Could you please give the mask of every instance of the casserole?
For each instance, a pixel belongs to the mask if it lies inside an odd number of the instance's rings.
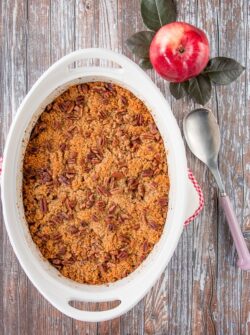
[[[72,53],[64,57],[49,68],[35,84],[27,95],[19,108],[11,127],[6,143],[4,157],[2,179],[2,196],[3,210],[6,227],[13,248],[25,272],[32,282],[44,297],[54,306],[66,315],[79,320],[96,322],[115,318],[131,309],[147,292],[151,288],[166,266],[175,249],[182,231],[184,222],[195,210],[198,206],[198,196],[196,192],[188,178],[185,150],[179,128],[168,104],[158,89],[146,74],[135,64],[126,57],[108,50],[100,49],[84,49]],[[107,285],[93,285],[79,284],[61,276],[41,255],[32,240],[25,220],[22,199],[22,164],[24,152],[31,131],[39,116],[46,106],[71,85],[92,81],[106,81],[115,83],[128,89],[144,102],[149,109],[162,136],[167,153],[167,157],[170,182],[169,206],[167,218],[162,236],[159,241],[145,261],[130,275],[114,283]],[[119,300],[120,304],[113,309],[93,312],[80,310],[71,306],[68,302],[74,301],[99,302]],[[85,59],[98,59],[111,61],[120,67],[115,68],[105,67],[77,67],[78,62]],[[73,64],[77,65],[73,68],[69,66]]]

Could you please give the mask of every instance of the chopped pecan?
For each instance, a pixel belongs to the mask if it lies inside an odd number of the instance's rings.
[[[139,184],[138,188],[137,192],[138,190],[138,195],[142,200],[144,198],[145,192],[145,186],[143,184]]]
[[[136,229],[136,231],[140,229],[140,224],[135,224],[133,227],[135,231]]]
[[[85,206],[86,208],[90,208],[94,205],[95,201],[95,195],[93,193],[89,192],[88,191],[85,203]]]
[[[129,244],[130,242],[130,237],[126,235],[121,235],[120,234],[119,239],[123,244]]]
[[[107,185],[107,188],[108,186],[111,190],[112,189],[116,187],[116,180],[112,175],[109,179],[108,177],[105,184]]]
[[[71,215],[64,212],[58,212],[56,216],[57,220],[59,220],[61,223],[63,220],[67,220],[71,219]]]
[[[118,138],[116,137],[114,137],[112,142],[112,146],[115,148],[116,148],[119,146],[119,142],[120,143]]]
[[[49,219],[49,221],[50,224],[56,225],[62,221],[58,220],[57,216],[55,216]]]
[[[159,188],[158,187],[158,183],[154,181],[151,183],[151,187],[155,189]]]
[[[92,216],[92,220],[96,222],[100,221],[99,220],[97,216],[98,215],[93,214]]]
[[[69,226],[68,230],[70,234],[76,234],[80,231],[79,230],[76,226],[72,225],[70,226]]]
[[[121,193],[123,191],[118,187],[111,189],[110,192],[112,195]]]
[[[76,97],[75,102],[77,106],[81,106],[84,105],[85,100],[84,96],[81,95],[81,96]]]
[[[154,124],[156,123],[150,123],[149,125],[149,129],[152,134],[154,135],[158,134],[158,130],[156,125]]]
[[[80,83],[77,87],[80,94],[84,94],[88,92],[89,88],[89,85],[85,83],[81,84]]]
[[[51,103],[47,105],[45,110],[48,112],[52,110],[53,104]]]
[[[142,114],[138,114],[134,116],[132,123],[134,126],[142,126],[144,122],[144,118]]]
[[[75,260],[71,258],[70,259],[61,261],[62,264],[65,265],[71,265],[75,263]]]
[[[109,214],[113,214],[116,210],[117,206],[114,202],[109,208],[108,211]]]
[[[47,206],[47,202],[45,197],[42,197],[39,201],[39,203],[40,209],[43,214],[47,213],[48,209]]]
[[[162,161],[161,155],[158,153],[154,156],[154,158],[157,162],[158,163]]]
[[[99,136],[97,140],[97,144],[100,148],[101,147],[105,146],[107,139],[106,138],[103,134]]]
[[[136,190],[138,186],[139,182],[140,181],[136,178],[129,178],[127,181],[129,191],[130,190]]]
[[[75,106],[74,102],[69,100],[68,101],[64,101],[64,102],[59,104],[59,108],[60,108],[62,112],[69,113],[71,113],[73,110]]]
[[[103,110],[99,111],[99,113],[100,119],[104,119],[108,117],[109,116],[109,112],[106,110]]]
[[[102,195],[106,196],[110,196],[110,192],[109,191],[106,187],[102,186],[97,186],[97,191]]]
[[[73,134],[74,132],[78,130],[78,127],[75,125],[72,126],[67,129],[67,131],[69,134]]]
[[[61,265],[62,264],[62,260],[55,258],[51,259],[50,258],[51,263],[55,265]]]
[[[71,152],[69,155],[69,157],[67,161],[68,164],[75,164],[76,163],[77,155],[78,155],[77,152]]]
[[[99,200],[99,202],[98,200],[96,204],[99,210],[102,211],[104,210],[106,206],[106,202],[101,200]]]
[[[160,225],[156,223],[156,222],[152,220],[148,220],[147,222],[150,228],[152,228],[154,230],[159,230],[160,226]]]
[[[29,146],[27,149],[27,150],[30,154],[34,154],[38,152],[39,151],[37,147],[35,146]]]
[[[97,148],[92,148],[90,152],[88,153],[86,159],[87,157],[87,161],[93,163],[93,164],[97,164],[101,162],[103,158],[102,152]]]
[[[114,223],[109,223],[107,227],[108,227],[108,230],[112,232],[115,231],[116,227]]]
[[[75,106],[72,112],[71,113],[67,113],[66,119],[70,120],[74,121],[75,120],[79,120],[83,115],[83,108],[80,104],[79,106]],[[68,121],[70,122],[72,121]]]
[[[96,156],[94,152],[90,151],[87,155],[87,160],[90,161],[94,158],[96,158]]]
[[[44,234],[41,236],[41,240],[44,242],[47,242],[49,240],[50,236],[48,234]]]
[[[146,134],[142,134],[140,137],[142,141],[147,140],[155,140],[155,135],[154,135],[150,133],[144,133]]]
[[[158,202],[161,207],[166,207],[167,205],[167,198],[165,197],[161,197],[163,198],[159,198]]]
[[[147,240],[146,240],[143,242],[142,249],[144,253],[148,251],[149,247],[149,244]]]
[[[130,217],[128,214],[124,213],[120,212],[122,213],[119,213],[119,217],[120,217],[122,221],[128,220]]]
[[[81,227],[84,228],[88,227],[88,222],[87,222],[83,220],[80,222]]]
[[[35,169],[31,167],[28,166],[24,168],[23,173],[24,177],[27,178],[32,179],[36,179],[37,175],[37,173],[36,169]],[[39,174],[39,175],[42,180],[41,175],[41,174]]]
[[[160,141],[161,137],[159,133],[158,133],[156,134],[155,135],[155,139],[156,141]]]
[[[117,180],[119,180],[125,177],[123,173],[124,172],[119,171],[115,171],[111,176]]]
[[[139,136],[140,135],[136,135],[132,137],[131,140],[131,141],[133,145],[138,144],[138,145],[141,144],[141,140]]]
[[[66,143],[61,143],[60,145],[60,149],[63,153],[65,151],[67,147]]]
[[[144,177],[152,177],[154,175],[154,171],[152,169],[148,168],[148,169],[142,171],[141,176]]]
[[[128,100],[125,96],[121,96],[121,101],[124,106],[127,106],[128,104]]]
[[[58,256],[62,256],[66,254],[67,249],[64,245],[63,247],[61,247],[57,254]]]
[[[74,209],[76,205],[77,201],[75,200],[77,199],[71,200],[68,198],[66,198],[64,202],[66,206],[66,208],[70,211]]]
[[[58,181],[62,184],[66,185],[70,185],[70,181],[66,176],[62,175],[61,174],[58,178]]]
[[[98,158],[102,158],[102,153],[100,149],[101,148],[94,147],[91,149],[94,154],[95,152],[95,154]]]
[[[65,171],[65,176],[69,179],[73,179],[75,177],[76,173],[77,172],[71,171]]]
[[[59,120],[55,120],[52,122],[52,126],[54,130],[58,130],[62,128],[62,122],[58,121]]]
[[[31,133],[30,138],[32,141],[35,138],[47,128],[47,126],[45,122],[42,122],[38,120],[37,124],[36,124]]]
[[[95,87],[94,85],[91,89],[92,91],[98,93],[102,95],[102,94],[106,92],[106,88],[104,86],[96,85]]]
[[[117,257],[119,260],[123,260],[127,258],[128,256],[128,255],[127,251],[123,250],[117,255]]]
[[[101,272],[105,272],[105,274],[108,270],[108,267],[106,263],[101,263],[103,264],[99,264],[98,267]]]
[[[57,232],[53,234],[52,233],[51,238],[52,240],[56,240],[57,241],[62,239],[62,235],[59,233]]]
[[[113,84],[111,83],[107,83],[104,85],[107,90],[113,94],[113,96],[116,96],[117,92]]]

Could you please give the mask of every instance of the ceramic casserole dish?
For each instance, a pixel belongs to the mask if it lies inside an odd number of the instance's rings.
[[[139,302],[154,284],[166,267],[176,247],[183,228],[183,223],[195,210],[198,206],[198,196],[192,184],[188,178],[186,156],[183,142],[179,128],[168,104],[159,90],[147,75],[133,62],[124,56],[105,49],[82,49],[74,52],[62,58],[48,69],[33,86],[23,101],[17,112],[9,133],[5,147],[2,177],[2,198],[4,218],[8,234],[15,253],[25,272],[33,284],[50,303],[63,313],[75,319],[93,322],[108,320],[117,317],[126,312]],[[25,219],[22,198],[22,166],[25,149],[33,126],[45,107],[70,86],[79,83],[90,82],[93,81],[105,81],[115,83],[129,90],[142,100],[150,110],[163,139],[166,150],[170,182],[169,207],[166,221],[163,233],[159,241],[146,259],[136,270],[126,277],[108,285],[92,285],[80,284],[63,277],[59,273],[48,261],[43,258],[31,238]],[[74,301],[99,302],[119,300],[120,304],[112,309],[104,311],[85,311],[72,307],[68,302]],[[96,59],[112,61],[118,67],[81,66],[77,68],[77,62],[86,59]]]

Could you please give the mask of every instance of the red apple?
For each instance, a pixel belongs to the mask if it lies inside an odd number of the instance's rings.
[[[160,28],[152,40],[150,47],[150,60],[154,68],[162,77],[171,82],[182,82],[198,75],[207,65],[209,58],[209,42],[204,32],[192,25],[182,22],[173,22]]]

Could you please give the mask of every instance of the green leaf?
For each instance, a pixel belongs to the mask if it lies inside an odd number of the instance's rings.
[[[210,60],[207,66],[203,72],[205,74],[216,84],[225,85],[229,84],[238,78],[245,68],[239,63],[233,59],[224,57],[217,57],[210,59]]]
[[[186,82],[176,83],[171,82],[169,88],[170,86],[170,91],[171,93],[177,100],[183,97],[184,97],[185,94],[188,93],[189,81],[184,81]]]
[[[141,13],[143,20],[144,24],[150,29],[156,31],[164,25],[172,22],[176,21],[177,16],[176,7],[173,1],[171,0],[142,0],[141,3]]]
[[[142,31],[137,33],[136,33],[133,35],[128,39],[127,39],[126,43],[131,52],[135,54],[137,56],[141,58],[148,58],[149,56],[149,48],[152,40],[155,34],[154,32],[150,31]]]
[[[149,58],[142,58],[141,60],[140,58],[139,65],[140,67],[146,70],[150,69],[154,68],[153,67],[151,63]]]
[[[208,102],[211,96],[211,82],[209,78],[204,76],[201,74],[196,77],[189,80],[189,84],[188,91],[190,97],[197,103],[204,105]]]

